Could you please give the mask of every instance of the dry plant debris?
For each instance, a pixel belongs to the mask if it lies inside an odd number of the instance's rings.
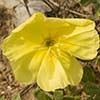
[[[5,96],[6,100],[11,100],[12,96],[15,94],[16,94],[17,91],[20,90],[20,84],[18,82],[17,83],[15,79],[10,65],[9,62],[6,57],[2,55],[2,52],[0,47],[0,97],[3,96]],[[13,15],[12,10],[1,5],[0,6],[0,46],[1,48],[1,44],[4,38],[8,36],[10,32],[13,28]]]

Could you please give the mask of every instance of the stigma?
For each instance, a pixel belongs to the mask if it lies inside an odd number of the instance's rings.
[[[54,46],[56,42],[54,39],[51,39],[49,38],[45,40],[45,43],[44,43],[46,47]]]

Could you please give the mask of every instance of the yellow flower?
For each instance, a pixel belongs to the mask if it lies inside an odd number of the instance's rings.
[[[35,80],[40,87],[40,88],[46,91],[53,91],[56,89],[63,88],[70,84],[71,85],[76,85],[81,81],[83,74],[83,70],[80,64],[75,57],[80,58],[78,59],[86,60],[93,59],[97,54],[97,50],[99,47],[99,37],[96,30],[95,29],[95,24],[93,21],[86,19],[69,19],[51,18],[47,18],[41,13],[35,13],[33,16],[24,23],[14,30],[12,31],[11,35],[6,38],[3,43],[2,46],[3,53],[7,56],[11,63],[11,65],[15,75],[15,78],[20,82],[24,84],[32,84]]]

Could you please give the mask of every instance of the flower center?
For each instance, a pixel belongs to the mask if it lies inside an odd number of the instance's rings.
[[[52,39],[47,39],[45,42],[45,46],[50,47],[48,46],[53,46],[54,45],[56,41]]]

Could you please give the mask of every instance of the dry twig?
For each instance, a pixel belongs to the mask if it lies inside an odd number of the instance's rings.
[[[23,0],[25,4],[25,6],[29,16],[31,16],[31,15],[28,5],[27,6],[28,0]]]
[[[20,95],[21,97],[27,93],[27,92],[33,88],[36,88],[37,86],[37,84],[35,83],[32,84],[27,86],[21,91]]]

